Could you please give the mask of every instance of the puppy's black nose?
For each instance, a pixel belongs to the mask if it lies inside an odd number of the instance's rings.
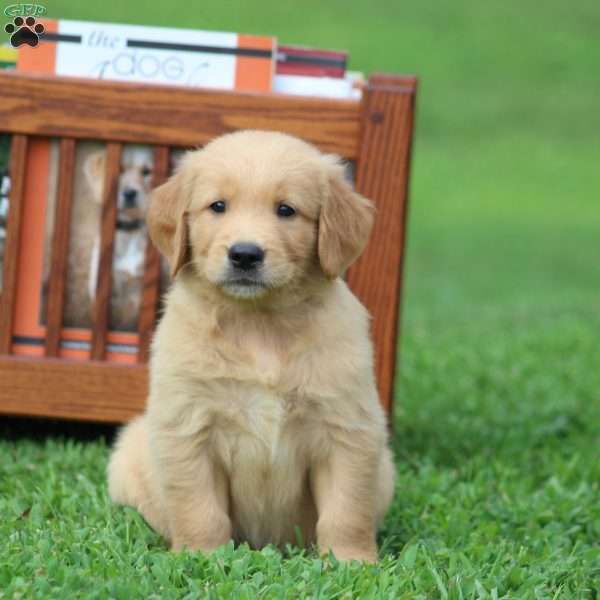
[[[230,262],[237,268],[244,270],[249,270],[258,266],[264,259],[264,251],[256,244],[244,242],[238,242],[230,247],[228,254]]]
[[[137,193],[138,194],[137,190],[130,188],[126,188],[123,192],[124,203],[126,208],[136,208]]]

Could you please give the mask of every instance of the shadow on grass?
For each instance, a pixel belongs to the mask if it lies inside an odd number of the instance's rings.
[[[30,440],[42,442],[48,438],[67,438],[79,441],[93,441],[104,439],[108,445],[113,441],[118,427],[113,425],[40,418],[32,418],[5,416],[0,416],[0,439],[11,441]]]

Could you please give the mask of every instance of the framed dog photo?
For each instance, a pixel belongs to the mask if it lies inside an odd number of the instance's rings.
[[[109,329],[107,340],[107,361],[136,363],[139,343],[138,324],[142,294],[146,247],[148,240],[145,218],[151,189],[153,166],[153,152],[150,146],[124,145],[121,160],[121,168],[114,200],[117,206],[112,266]],[[57,194],[59,156],[57,141],[33,138],[28,151],[26,172],[37,174],[25,182],[23,214],[23,227],[21,232],[13,339],[13,353],[21,355],[41,356],[44,350],[51,252]],[[59,357],[85,360],[90,358],[92,334],[92,316],[100,255],[100,234],[106,151],[105,144],[91,141],[79,141],[76,146],[63,318],[60,340]],[[161,280],[163,290],[168,284],[168,269],[163,266]]]
[[[9,160],[10,136],[3,133],[0,137],[0,291],[1,293],[3,282],[3,269],[6,240],[8,215],[10,186],[9,165]]]
[[[0,136],[0,293],[3,285],[4,259],[6,240],[10,187],[9,162],[9,152],[11,140],[11,136],[7,134],[1,133]],[[3,45],[0,45],[0,70],[14,70],[16,65],[17,57],[17,52],[14,48]]]

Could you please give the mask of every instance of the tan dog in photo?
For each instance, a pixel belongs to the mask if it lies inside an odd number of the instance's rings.
[[[147,240],[146,217],[153,170],[153,161],[152,148],[145,146],[125,145],[122,152],[120,173],[117,194],[117,216],[114,240],[111,290],[110,329],[135,331],[137,327],[142,291],[146,244]],[[93,235],[94,241],[89,264],[88,287],[90,301],[93,305],[95,297],[100,253],[100,227]],[[86,166],[88,177],[98,183],[97,198],[101,201],[106,156],[104,152],[100,152],[90,158]]]
[[[104,153],[103,145],[99,142],[81,141],[76,148],[73,181],[73,196],[70,225],[69,242],[63,323],[65,327],[91,327],[91,302],[87,286],[94,240],[100,226],[103,174],[98,175],[95,166]],[[46,307],[51,256],[51,246],[53,234],[58,181],[59,143],[52,141],[50,148],[50,161],[45,231],[43,276],[42,315],[46,316]]]
[[[339,160],[289,135],[257,131],[245,131],[223,136],[184,157],[175,175],[153,193],[148,218],[149,230],[154,243],[169,260],[175,280],[167,296],[166,310],[154,338],[150,368],[150,392],[146,412],[125,427],[120,435],[108,466],[109,494],[115,502],[137,508],[152,527],[168,539],[173,549],[211,550],[232,539],[258,549],[266,544],[317,544],[322,552],[332,551],[338,559],[377,560],[376,530],[393,496],[394,468],[387,442],[386,424],[375,384],[368,312],[349,290],[341,275],[363,250],[373,222],[373,205],[350,188]]]
[[[122,152],[121,167],[117,189],[117,218],[114,241],[111,292],[111,318],[110,325],[112,329],[136,330],[142,291],[143,275],[147,230],[145,222],[151,185],[153,162],[152,148],[146,146],[125,145]],[[106,147],[98,142],[83,141],[77,144],[73,184],[73,202],[71,216],[64,317],[63,324],[68,327],[90,327],[92,323],[92,310],[95,298],[100,248],[101,219],[106,156]],[[43,304],[46,299],[50,266],[50,247],[53,233],[58,169],[58,143],[51,146],[48,204],[45,237]]]

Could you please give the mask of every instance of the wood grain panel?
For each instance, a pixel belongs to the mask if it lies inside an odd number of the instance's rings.
[[[326,150],[353,160],[357,154],[359,130],[360,103],[354,100],[297,97],[273,94],[258,94],[141,84],[130,82],[112,82],[5,72],[0,72],[0,88],[3,92],[0,107],[0,129],[20,133],[50,136],[83,138],[189,147],[205,144],[211,139],[224,133],[245,128],[274,130],[296,135]]]
[[[409,91],[416,92],[417,84],[417,78],[413,75],[403,75],[380,73],[375,73],[370,75],[369,80],[369,84],[372,86],[391,86],[408,88]]]
[[[45,348],[46,356],[58,356],[60,341],[60,334],[63,318],[64,299],[67,271],[73,185],[75,158],[75,139],[64,138],[60,141],[58,189],[54,220],[54,229],[52,242],[48,292],[46,344]]]
[[[399,320],[407,212],[407,199],[414,112],[414,89],[370,82],[363,99],[362,133],[361,146],[357,167],[356,187],[360,192],[374,201],[377,207],[377,216],[369,244],[361,257],[348,272],[348,283],[373,316],[372,331],[376,355],[376,373],[381,400],[391,418],[393,407],[394,377],[398,340],[397,336]]]
[[[117,211],[117,194],[122,148],[121,144],[109,143],[106,148],[106,157],[102,207],[100,242],[100,256],[95,297],[92,315],[93,329],[92,334],[91,357],[96,360],[101,360],[105,358],[106,348],[106,338],[109,324],[111,291],[112,287],[112,273],[113,251]]]
[[[8,354],[10,350],[12,334],[12,326],[16,294],[17,274],[17,267],[23,209],[23,199],[28,141],[25,135],[14,135],[11,142],[10,155],[10,169],[11,189],[9,199],[9,206],[3,266],[3,279],[0,300],[0,354]]]
[[[110,363],[89,361],[83,362],[52,358],[36,359],[11,356],[0,357],[0,414],[43,416],[101,422],[119,423],[130,419],[144,410],[148,384],[147,368],[142,365],[115,365]]]
[[[150,344],[156,320],[156,316],[160,293],[160,255],[148,236],[146,247],[142,297],[138,329],[139,337],[138,362],[144,363],[148,361]],[[169,147],[157,146],[154,151],[153,178],[153,187],[159,186],[167,179],[170,167]]]
[[[9,352],[22,212],[22,199],[28,134],[108,141],[101,230],[101,254],[93,316],[92,361],[71,362],[53,358],[35,359],[0,357],[0,412],[113,422],[126,420],[143,409],[147,384],[146,365],[127,366],[104,363],[109,322],[113,246],[116,216],[116,199],[122,142],[158,145],[156,184],[168,160],[167,146],[191,147],[201,145],[217,135],[240,128],[266,128],[296,134],[326,150],[357,160],[357,190],[374,200],[379,210],[373,233],[365,253],[348,272],[348,283],[372,314],[378,384],[383,404],[391,414],[405,236],[408,182],[416,80],[409,76],[378,75],[371,77],[362,102],[252,94],[27,75],[16,73],[0,73],[0,130],[13,132],[11,209],[4,278],[5,291],[0,298],[0,354]],[[160,273],[156,255],[148,247],[139,329],[141,338],[140,361],[146,360],[155,317]],[[53,318],[63,310],[58,308],[59,287],[52,290]],[[66,235],[53,240],[53,251],[60,258]],[[68,230],[68,220],[62,215],[56,219]],[[53,341],[50,353],[56,352],[58,341]],[[65,213],[66,198],[57,212]],[[59,192],[59,198],[69,196],[66,190]],[[63,176],[58,186],[68,186]]]

